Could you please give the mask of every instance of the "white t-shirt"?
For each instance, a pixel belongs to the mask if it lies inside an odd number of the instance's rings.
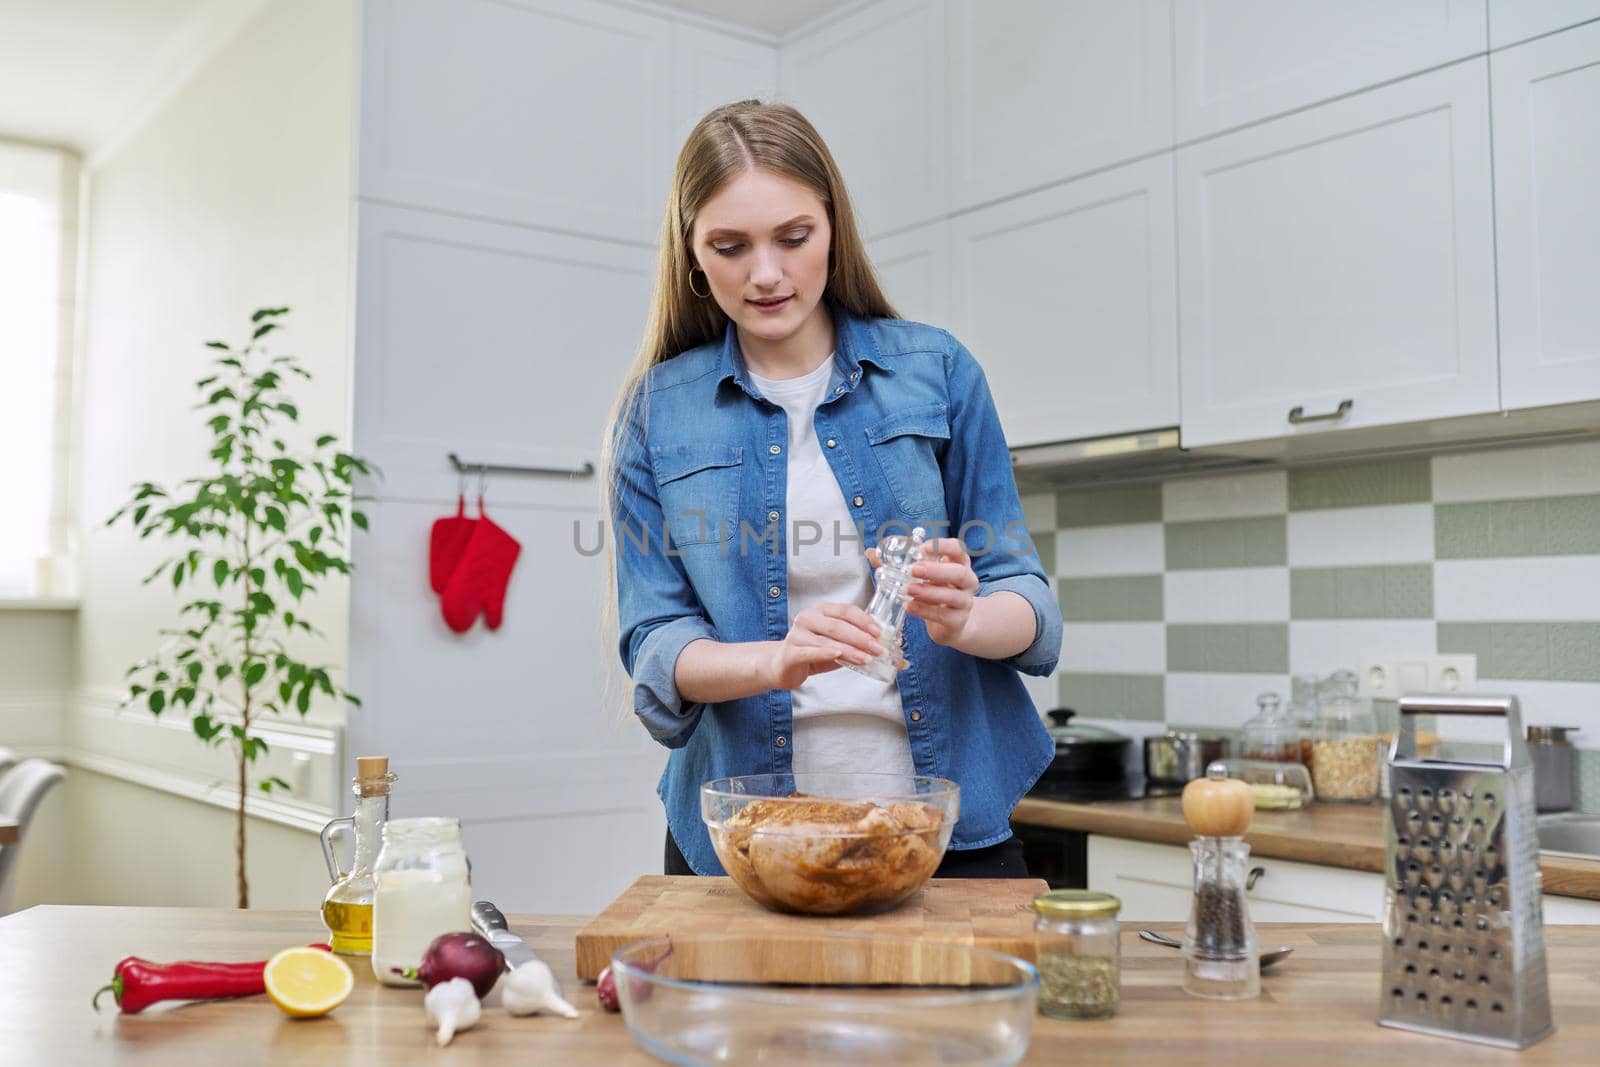
[[[751,380],[769,400],[785,409],[788,417],[788,461],[785,523],[790,626],[798,613],[823,602],[844,602],[866,607],[873,591],[870,567],[858,536],[855,521],[817,439],[813,422],[815,411],[826,394],[835,360],[831,358],[803,377],[775,381],[751,374]],[[792,753],[794,771],[870,771],[911,775],[915,773],[897,682],[883,683],[842,667],[810,677],[791,693],[793,710]],[[797,528],[816,544],[797,546]]]

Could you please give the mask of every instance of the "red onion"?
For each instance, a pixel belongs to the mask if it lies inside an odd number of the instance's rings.
[[[391,968],[394,972],[413,980],[419,980],[429,989],[442,982],[459,977],[470,981],[479,1000],[488,995],[505,967],[504,955],[476,932],[456,932],[441,935],[432,941],[417,969]]]
[[[608,965],[600,974],[597,980],[596,990],[597,998],[603,1009],[609,1012],[621,1011],[616,977]],[[666,938],[665,950],[653,960],[634,964],[638,969],[647,973],[653,973],[672,954],[673,948],[670,938]],[[636,978],[630,987],[632,998],[641,1002],[649,998],[651,990],[647,982]]]
[[[603,969],[598,978],[596,989],[597,999],[604,1010],[608,1012],[620,1012],[620,1005],[615,977],[609,965]]]

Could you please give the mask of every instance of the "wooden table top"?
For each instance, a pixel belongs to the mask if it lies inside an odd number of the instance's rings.
[[[14,821],[8,819],[0,818],[0,845],[6,845],[13,844],[19,841],[20,837],[19,825]]]
[[[329,1064],[413,1065],[538,1063],[575,1067],[638,1067],[660,1064],[637,1047],[619,1016],[599,1012],[591,988],[576,982],[573,937],[587,917],[512,916],[509,924],[551,963],[583,1017],[577,1020],[509,1017],[491,992],[481,1022],[442,1051],[434,1046],[421,1006],[421,992],[380,987],[361,960],[354,960],[357,986],[350,1000],[326,1019],[287,1020],[264,996],[189,1005],[130,1016],[90,1009],[90,999],[120,957],[131,954],[157,960],[265,958],[280,947],[317,940],[325,935],[315,913],[218,910],[39,906],[0,920],[0,1026],[6,1062],[44,1065]],[[1377,925],[1262,924],[1262,942],[1295,946],[1297,952],[1265,975],[1261,999],[1228,1005],[1189,997],[1179,989],[1181,961],[1177,952],[1140,941],[1132,926],[1124,927],[1122,1006],[1117,1018],[1093,1022],[1036,1021],[1026,1065],[1224,1063],[1241,1067],[1334,1067],[1429,1063],[1524,1065],[1592,1063],[1600,1038],[1600,925],[1546,928],[1556,1034],[1520,1053],[1382,1028],[1375,1024],[1380,946]],[[1178,937],[1181,928],[1156,927]]]
[[[1382,873],[1386,857],[1384,819],[1387,808],[1379,804],[1313,804],[1297,812],[1256,811],[1246,837],[1253,855]],[[1023,799],[1012,812],[1013,823],[1077,830],[1150,842],[1187,845],[1194,835],[1183,819],[1179,797],[1079,803],[1030,798]],[[1545,893],[1600,900],[1600,860],[1541,852],[1540,863]]]

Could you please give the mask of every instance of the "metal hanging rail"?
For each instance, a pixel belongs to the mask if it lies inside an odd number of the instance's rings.
[[[591,462],[586,462],[580,467],[560,468],[464,462],[455,452],[449,452],[448,457],[453,468],[460,474],[499,474],[583,477],[591,477],[595,472],[595,465]]]

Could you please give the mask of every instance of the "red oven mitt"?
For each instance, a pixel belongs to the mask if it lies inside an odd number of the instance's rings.
[[[441,601],[443,617],[453,631],[464,634],[481,611],[489,628],[496,631],[501,624],[507,585],[522,546],[512,536],[481,512],[481,502],[480,511],[461,559],[445,587]]]
[[[456,515],[437,519],[432,525],[429,544],[429,574],[430,586],[436,594],[443,594],[451,576],[464,555],[473,530],[478,520],[466,517],[464,495],[458,495],[458,509]]]

